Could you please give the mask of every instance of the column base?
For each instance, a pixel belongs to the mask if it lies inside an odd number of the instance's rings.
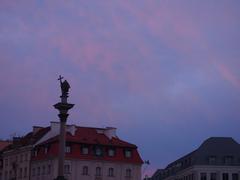
[[[63,176],[58,176],[58,177],[53,180],[68,180]]]

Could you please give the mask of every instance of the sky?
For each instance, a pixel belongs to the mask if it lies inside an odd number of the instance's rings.
[[[57,79],[60,74],[71,84],[69,102],[76,104],[70,112],[68,123],[83,126],[103,127],[110,126],[117,127],[117,133],[120,138],[137,145],[142,158],[150,161],[150,165],[143,165],[143,174],[151,175],[157,168],[163,168],[169,163],[194,150],[206,139],[213,136],[223,136],[232,137],[240,143],[240,70],[240,0],[234,0],[123,0],[68,0],[21,0],[0,0],[0,81],[1,85],[0,102],[1,112],[0,131],[0,138],[5,139],[17,135],[21,136],[29,132],[34,125],[43,126],[49,126],[50,121],[58,121],[57,112],[52,105],[59,101],[60,89]]]

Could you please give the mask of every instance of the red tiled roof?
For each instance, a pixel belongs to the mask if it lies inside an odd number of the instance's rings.
[[[11,141],[2,141],[1,139],[0,144],[0,151],[1,151],[9,145],[11,144]]]
[[[120,162],[133,163],[142,164],[143,162],[137,150],[137,146],[133,144],[126,142],[122,140],[117,137],[113,137],[112,139],[109,139],[105,134],[96,132],[99,130],[106,130],[104,129],[95,128],[83,127],[77,127],[76,131],[74,136],[69,133],[66,134],[66,142],[68,143],[72,143],[73,152],[69,154],[66,154],[66,158],[82,159],[89,160],[97,160],[101,159],[107,161],[116,161]],[[33,160],[39,160],[44,159],[50,157],[56,157],[58,153],[58,140],[59,136],[58,135],[49,139],[38,145],[39,147],[40,152],[38,156],[37,157],[33,157]],[[90,145],[92,150],[95,144],[96,145],[105,146],[106,150],[108,146],[113,147],[115,147],[117,151],[116,156],[112,157],[107,156],[101,157],[97,157],[93,155],[95,154],[82,155],[80,151],[80,146],[77,144],[83,144]],[[133,152],[132,158],[128,158],[124,157],[124,153],[123,153],[125,149],[132,149],[132,154]],[[48,155],[44,154],[44,148],[40,148],[47,144],[51,144],[51,149]]]
[[[69,142],[81,143],[90,144],[97,144],[122,147],[137,148],[137,146],[133,144],[126,142],[122,140],[117,137],[113,137],[112,139],[109,139],[105,134],[99,133],[98,134],[97,130],[104,130],[102,129],[97,128],[81,127],[77,127],[77,129],[74,136],[69,133],[66,134],[66,141]],[[40,145],[52,142],[58,141],[58,136],[56,136],[42,143]]]

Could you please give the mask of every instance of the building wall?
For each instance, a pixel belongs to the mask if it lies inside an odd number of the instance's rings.
[[[23,148],[22,148],[4,152],[3,155],[3,164],[2,175],[2,179],[7,180],[11,178],[16,178],[16,180],[28,180],[29,178],[30,163],[31,155],[31,148],[27,147]]]
[[[238,174],[238,180],[240,180],[240,166],[219,166],[200,165],[196,166],[193,166],[186,169],[177,173],[177,174],[170,176],[164,179],[165,180],[214,180],[214,179],[211,178],[211,174],[214,173],[216,174],[216,178],[215,180],[223,180],[223,174],[228,174],[228,180],[233,180],[232,177],[233,174]],[[205,174],[206,175],[206,179],[203,177],[201,177],[201,174]]]
[[[70,159],[66,159],[65,164],[65,177],[69,180],[79,180],[77,179],[86,180],[141,180],[141,165],[121,163],[116,162],[98,161],[88,160],[86,161],[82,160]],[[58,163],[57,159],[51,159],[53,160],[39,161],[33,161],[31,167],[31,180],[51,180],[57,177],[57,171]],[[101,175],[97,176],[96,174],[96,170],[97,166],[101,168]],[[84,166],[88,167],[88,174],[84,175],[83,170]],[[109,176],[109,168],[113,168],[113,177]],[[131,169],[131,176],[128,177],[126,173],[127,169]],[[51,166],[51,170],[49,173],[47,170],[49,166]],[[69,167],[69,173],[68,171],[67,173],[68,169],[67,167]],[[40,172],[38,173],[38,169],[40,169]],[[33,171],[35,171],[34,175]]]

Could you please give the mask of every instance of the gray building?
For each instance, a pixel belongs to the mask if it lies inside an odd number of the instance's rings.
[[[233,138],[227,137],[211,137],[203,142],[198,149],[169,164],[165,169],[160,169],[156,171],[153,175],[151,179],[154,180],[239,180],[240,174],[240,144],[236,142]]]

